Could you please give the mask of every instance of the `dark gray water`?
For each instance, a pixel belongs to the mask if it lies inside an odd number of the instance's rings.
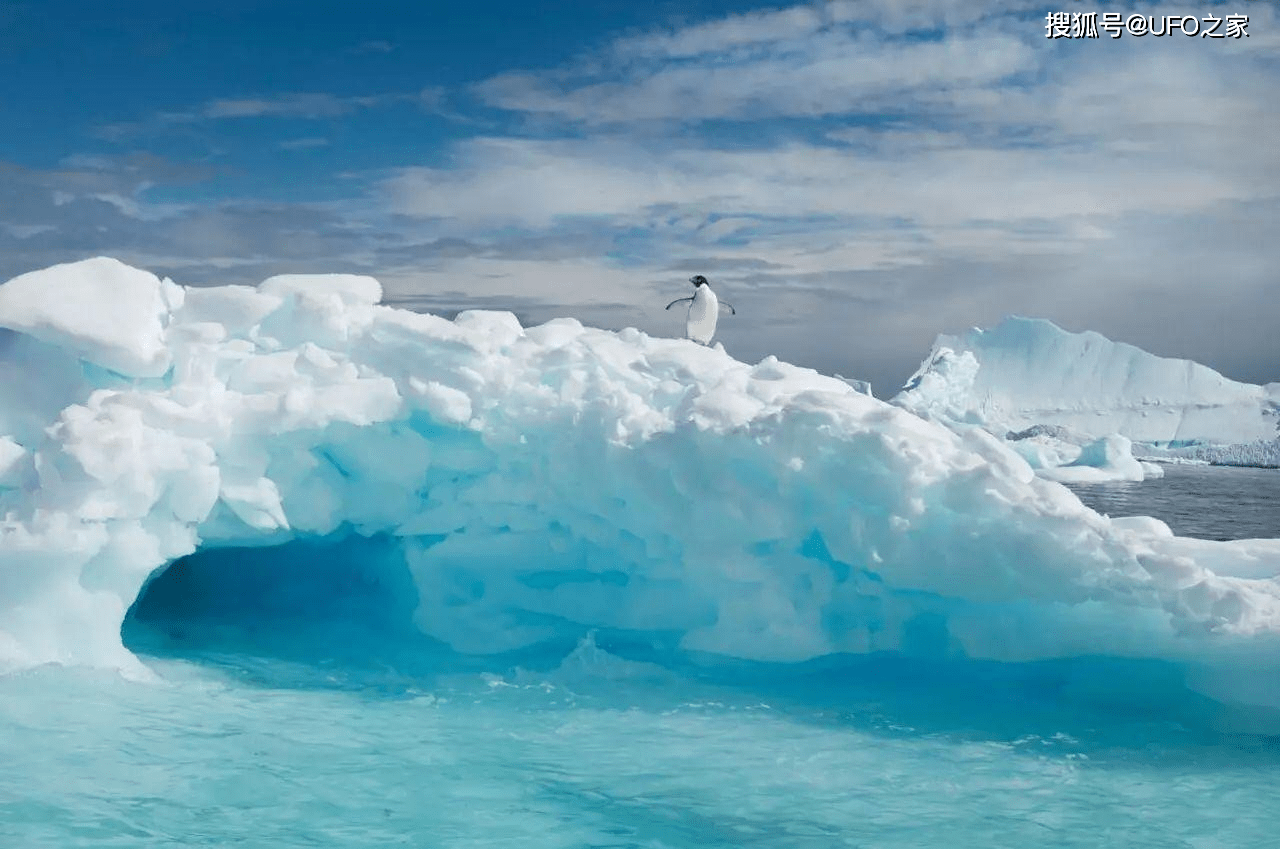
[[[1070,486],[1084,503],[1099,512],[1115,517],[1141,515],[1151,516],[1166,522],[1177,535],[1219,540],[1257,538],[1280,538],[1280,470],[1236,467],[1164,464],[1165,478],[1137,483],[1113,483]]]

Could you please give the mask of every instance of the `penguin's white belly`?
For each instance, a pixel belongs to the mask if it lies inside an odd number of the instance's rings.
[[[709,287],[703,286],[696,291],[689,308],[686,326],[686,334],[688,338],[705,345],[709,344],[715,333],[718,316],[718,299]]]

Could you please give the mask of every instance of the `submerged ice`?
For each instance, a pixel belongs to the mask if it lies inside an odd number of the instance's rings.
[[[464,312],[453,321],[382,306],[376,280],[348,275],[281,276],[254,287],[186,288],[107,258],[25,274],[0,288],[0,464],[0,663],[9,669],[53,662],[137,668],[120,635],[126,614],[152,578],[149,605],[181,605],[195,590],[244,616],[275,602],[236,569],[250,560],[284,575],[290,610],[384,604],[402,626],[459,653],[486,654],[578,639],[594,629],[663,651],[776,662],[875,652],[1012,661],[1107,655],[1181,663],[1201,692],[1256,704],[1280,702],[1280,541],[1209,542],[1176,538],[1156,519],[1108,519],[1085,508],[1067,489],[1036,477],[1026,459],[980,428],[948,428],[854,390],[848,383],[768,358],[753,366],[690,342],[588,328],[567,318],[524,329],[509,312]],[[338,551],[361,566],[340,575],[325,564]],[[269,545],[278,557],[251,556]]]

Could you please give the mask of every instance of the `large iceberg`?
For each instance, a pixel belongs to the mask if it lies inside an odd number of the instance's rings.
[[[931,352],[893,402],[913,412],[953,424],[976,424],[999,436],[1078,446],[1118,434],[1133,442],[1138,456],[1159,459],[1188,459],[1243,465],[1280,466],[1280,382],[1262,386],[1236,382],[1203,365],[1186,360],[1159,357],[1127,344],[1114,342],[1095,332],[1068,333],[1047,320],[1010,317],[991,330],[975,328],[960,336],[939,335]]]
[[[1085,508],[1065,487],[1036,477],[1026,461],[980,428],[957,432],[859,392],[844,381],[768,358],[752,366],[688,341],[588,328],[565,318],[527,329],[506,312],[464,312],[453,321],[379,305],[380,287],[372,278],[336,275],[275,277],[258,287],[186,288],[106,258],[29,273],[0,288],[0,409],[0,661],[8,669],[52,662],[143,669],[121,641],[122,623],[144,589],[157,597],[176,564],[200,577],[200,591],[242,606],[253,603],[244,569],[285,569],[306,602],[357,591],[338,583],[325,552],[364,563],[362,580],[389,586],[415,629],[456,652],[486,654],[580,638],[593,629],[672,652],[783,663],[838,653],[880,652],[1017,661],[1098,655],[1156,659],[1186,666],[1203,690],[1268,704],[1280,698],[1280,541],[1210,542],[1178,538],[1154,519],[1108,519]],[[168,587],[176,605],[194,588]]]

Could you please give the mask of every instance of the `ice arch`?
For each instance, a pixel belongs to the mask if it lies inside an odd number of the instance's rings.
[[[769,359],[752,366],[684,341],[592,329],[568,319],[524,329],[509,313],[469,312],[451,321],[381,306],[376,280],[339,275],[273,278],[258,287],[184,288],[105,258],[24,275],[0,287],[0,324],[12,330],[0,342],[0,657],[8,668],[46,662],[130,665],[119,629],[146,582],[174,562],[213,578],[231,552],[274,545],[303,602],[327,574],[300,554],[317,540],[382,540],[403,581],[378,599],[407,615],[418,632],[459,652],[513,651],[584,628],[615,628],[688,650],[785,663],[840,652],[893,651],[1010,660],[1087,655],[1163,658],[1230,670],[1247,663],[1275,691],[1280,605],[1280,542],[1210,543],[1176,538],[1154,520],[1109,520],[1086,509],[1064,487],[1036,479],[1025,462],[978,429],[953,432],[853,390],[845,382]],[[98,323],[93,299],[117,301]]]

